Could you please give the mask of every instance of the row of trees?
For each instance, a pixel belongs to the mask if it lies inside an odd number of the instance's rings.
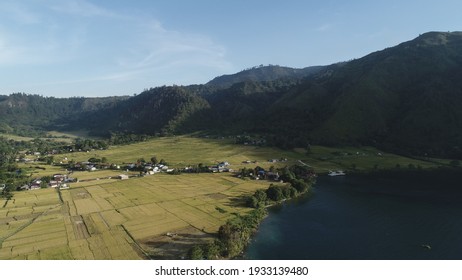
[[[13,196],[12,191],[15,185],[23,182],[27,180],[25,176],[17,166],[15,160],[18,153],[14,143],[0,136],[0,197],[9,200]]]
[[[243,216],[238,214],[233,218],[228,220],[224,225],[220,227],[218,234],[218,238],[208,244],[196,245],[191,248],[188,253],[188,259],[210,259],[233,258],[241,254],[257,229],[260,223],[266,215],[266,209],[264,208],[253,209],[249,214]]]
[[[277,171],[283,174],[279,177],[286,183],[283,185],[279,185],[271,184],[266,191],[258,190],[251,196],[247,200],[247,206],[258,209],[272,203],[281,201],[287,199],[293,198],[308,191],[310,187],[314,182],[315,178],[315,174],[310,168],[302,166],[291,166],[293,167],[280,169]]]

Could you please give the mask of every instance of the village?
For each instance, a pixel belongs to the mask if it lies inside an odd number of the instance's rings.
[[[62,167],[64,172],[42,177],[35,178],[26,184],[16,187],[17,191],[35,190],[47,188],[69,189],[72,182],[76,183],[107,179],[125,180],[136,177],[142,177],[149,176],[161,173],[177,175],[183,173],[220,173],[225,172],[234,173],[235,177],[243,179],[262,180],[279,181],[279,173],[272,167],[267,170],[259,166],[252,168],[245,168],[238,170],[234,170],[228,161],[223,161],[210,166],[201,164],[194,165],[190,165],[180,168],[170,168],[163,159],[158,162],[154,158],[150,163],[140,159],[134,163],[117,164],[109,163],[104,159],[91,158],[87,161],[77,162],[75,163],[65,158],[58,163],[48,163],[48,164]],[[268,163],[283,162],[288,161],[285,157],[280,159],[269,159]],[[111,170],[113,175],[109,176],[105,172],[103,176],[98,176],[105,170]],[[38,162],[29,158],[21,160],[26,163]],[[79,179],[79,175],[91,173],[95,176],[90,176],[86,175],[84,179]],[[243,164],[257,163],[257,161],[244,161]]]

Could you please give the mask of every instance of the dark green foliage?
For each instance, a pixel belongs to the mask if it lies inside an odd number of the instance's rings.
[[[120,102],[127,99],[127,97],[86,98],[81,97],[69,98],[62,98],[44,97],[37,95],[29,95],[21,93],[16,93],[9,96],[3,96],[0,99],[0,119],[3,124],[0,127],[0,131],[9,133],[13,132],[16,134],[26,136],[43,136],[38,131],[45,129],[54,129],[57,124],[61,128],[86,114],[111,107]]]
[[[291,181],[291,183],[292,187],[298,191],[298,192],[302,193],[306,192],[309,188],[309,184],[304,181],[304,180],[299,179],[295,179]]]
[[[152,156],[150,160],[152,164],[157,164],[158,162],[157,158],[158,157],[154,156],[153,157]]]
[[[93,158],[89,158],[88,161],[88,162],[95,163],[99,163],[103,160],[99,158],[97,158],[91,157]]]
[[[232,258],[241,254],[248,243],[252,235],[257,228],[260,222],[266,215],[266,210],[263,208],[259,208],[252,211],[248,214],[244,216],[239,215],[232,219],[228,220],[226,224],[220,227],[219,231],[218,238],[222,247],[222,251],[225,257]]]
[[[260,208],[265,206],[268,198],[267,195],[267,194],[264,190],[258,189],[253,195],[248,197],[247,200],[247,206],[253,208]]]
[[[206,84],[220,88],[226,88],[230,87],[235,84],[239,83],[252,81],[257,82],[272,81],[282,79],[298,79],[303,78],[316,73],[320,71],[323,67],[321,66],[309,67],[301,69],[297,69],[272,65],[266,66],[261,66],[248,69],[242,71],[238,73],[230,75],[225,75],[215,78]]]
[[[203,252],[204,258],[208,260],[212,260],[219,259],[221,255],[222,246],[218,240],[215,240],[214,242],[207,244],[203,247]]]
[[[204,259],[204,253],[202,248],[203,247],[199,245],[195,245],[189,250],[188,255],[188,259],[193,260],[200,260]]]
[[[246,202],[246,206],[252,208],[258,208],[260,204],[260,201],[253,195],[248,197]]]
[[[270,185],[266,192],[268,199],[275,201],[280,201],[285,198],[281,187],[279,186]]]

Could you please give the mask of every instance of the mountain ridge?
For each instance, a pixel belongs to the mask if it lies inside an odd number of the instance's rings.
[[[396,152],[421,156],[432,155],[457,158],[462,158],[462,69],[462,32],[430,32],[421,35],[412,40],[367,55],[347,62],[297,69],[272,65],[248,69],[235,74],[220,76],[203,85],[161,87],[150,89],[132,97],[103,103],[94,110],[80,110],[83,115],[60,113],[60,119],[45,114],[48,125],[58,125],[64,122],[102,134],[113,132],[138,133],[161,135],[172,133],[188,133],[198,131],[214,131],[221,134],[232,133],[255,133],[267,136],[269,143],[283,148],[304,147],[309,144],[336,145],[370,145]],[[7,108],[9,97],[0,97],[0,107]],[[10,115],[8,125],[15,124]],[[21,114],[14,110],[13,114]]]

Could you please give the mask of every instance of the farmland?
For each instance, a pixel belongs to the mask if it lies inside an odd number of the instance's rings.
[[[160,174],[159,175],[107,183],[61,190],[62,203],[56,189],[46,189],[16,193],[13,199],[0,209],[0,259],[115,259],[180,258],[190,244],[202,242],[216,233],[219,227],[234,213],[242,213],[248,211],[242,204],[242,196],[253,193],[256,189],[266,187],[267,183],[237,179],[228,174],[197,174],[175,176]]]
[[[213,238],[222,224],[235,214],[250,211],[244,206],[243,197],[269,186],[268,181],[244,180],[237,178],[231,173],[210,173],[171,175],[164,174],[120,180],[112,179],[122,172],[132,176],[138,173],[118,170],[101,170],[92,172],[84,171],[71,174],[80,181],[72,184],[69,189],[43,189],[31,191],[15,192],[11,201],[2,200],[0,207],[0,259],[175,259],[183,257],[187,249],[193,244],[206,241]],[[404,167],[410,165],[423,168],[434,167],[438,165],[435,161],[423,161],[385,153],[373,148],[328,148],[314,145],[308,155],[305,149],[283,150],[267,147],[236,145],[232,139],[210,139],[181,136],[160,138],[129,145],[111,147],[107,150],[95,150],[88,152],[78,152],[55,156],[56,161],[67,158],[76,162],[85,161],[92,157],[106,157],[109,162],[119,164],[134,162],[141,158],[148,160],[154,155],[159,159],[165,159],[170,167],[178,168],[196,164],[212,165],[222,161],[228,161],[233,169],[261,167],[266,168],[297,164],[311,165],[318,172],[326,172],[330,169],[349,169],[366,170],[374,168],[393,168],[398,164]],[[65,171],[60,167],[41,163],[28,163],[20,166],[33,177],[47,176]],[[284,159],[270,163],[268,159]],[[444,160],[439,163],[447,164]]]

